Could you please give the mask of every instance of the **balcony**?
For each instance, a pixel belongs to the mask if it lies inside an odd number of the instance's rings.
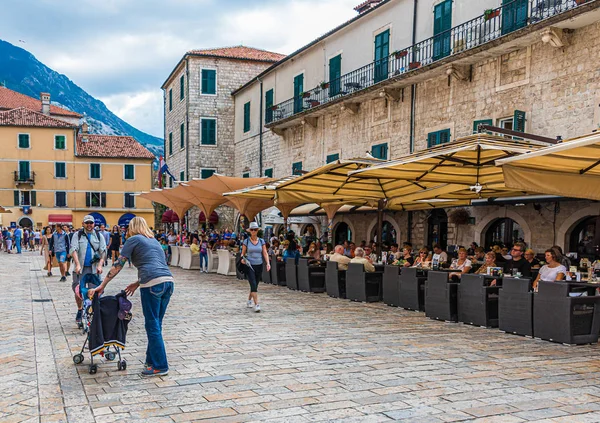
[[[29,172],[15,171],[14,172],[14,180],[16,185],[20,185],[27,184],[33,186],[35,183],[35,172],[27,171]]]
[[[487,10],[484,14],[464,23],[404,49],[392,53],[383,59],[373,62],[333,80],[323,83],[316,87],[275,105],[266,113],[271,120],[266,126],[278,133],[279,129],[292,126],[291,121],[323,109],[329,104],[343,102],[367,92],[373,87],[399,87],[391,85],[402,80],[405,86],[428,78],[423,76],[418,78],[420,68],[434,69],[436,64],[442,65],[451,62],[456,62],[469,56],[473,57],[486,47],[476,48],[489,43],[490,48],[499,46],[531,33],[524,28],[534,30],[546,25],[550,25],[575,16],[579,10],[582,13],[597,8],[600,0],[515,0],[498,8]],[[393,89],[383,93],[398,100],[401,93]],[[506,53],[506,49],[499,47],[500,54]],[[462,60],[468,65],[474,61]],[[353,109],[353,104],[348,104],[349,109]],[[490,42],[500,39],[496,43]]]

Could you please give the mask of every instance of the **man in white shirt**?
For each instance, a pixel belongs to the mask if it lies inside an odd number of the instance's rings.
[[[328,260],[333,261],[338,263],[338,270],[346,270],[348,269],[348,265],[351,261],[351,259],[343,254],[344,252],[344,247],[341,245],[337,245],[334,249],[334,254],[330,256],[332,257]]]
[[[442,250],[441,246],[438,244],[434,244],[433,247],[433,251],[434,253],[432,258],[432,262],[435,263],[447,263],[448,261],[448,257],[446,252]]]
[[[351,259],[350,263],[362,263],[366,272],[375,272],[375,268],[374,266],[369,259],[365,258],[365,251],[363,248],[357,247],[355,250],[355,258]]]

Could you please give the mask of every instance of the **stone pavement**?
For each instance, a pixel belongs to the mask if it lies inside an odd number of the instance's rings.
[[[171,368],[167,377],[144,379],[140,377],[146,342],[138,293],[133,298],[135,316],[129,327],[127,348],[123,354],[129,365],[125,372],[119,372],[115,362],[100,361],[97,375],[90,375],[85,364],[73,365],[72,357],[82,345],[83,337],[76,328],[70,283],[58,283],[58,277],[45,278],[39,254],[8,255],[0,254],[0,411],[0,422],[111,422],[115,421],[174,422],[202,421],[219,422],[314,422],[319,421],[374,422],[401,420],[416,422],[480,421],[485,422],[600,422],[599,346],[570,347],[460,324],[443,323],[426,319],[423,314],[388,307],[382,304],[361,304],[262,284],[259,290],[263,312],[258,314],[245,307],[248,285],[233,278],[175,269],[176,287],[165,321],[164,331]],[[115,293],[135,278],[135,269],[126,269],[109,286],[107,293]]]

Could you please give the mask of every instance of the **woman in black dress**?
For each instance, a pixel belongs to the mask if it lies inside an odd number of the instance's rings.
[[[109,256],[112,258],[112,262],[113,264],[118,260],[121,243],[121,236],[118,225],[114,225],[112,231],[110,238],[110,243],[108,247]]]

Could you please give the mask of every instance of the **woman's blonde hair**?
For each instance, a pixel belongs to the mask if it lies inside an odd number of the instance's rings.
[[[148,225],[144,218],[138,216],[133,218],[130,222],[128,228],[127,238],[136,235],[142,235],[148,238],[154,238],[154,234]]]

